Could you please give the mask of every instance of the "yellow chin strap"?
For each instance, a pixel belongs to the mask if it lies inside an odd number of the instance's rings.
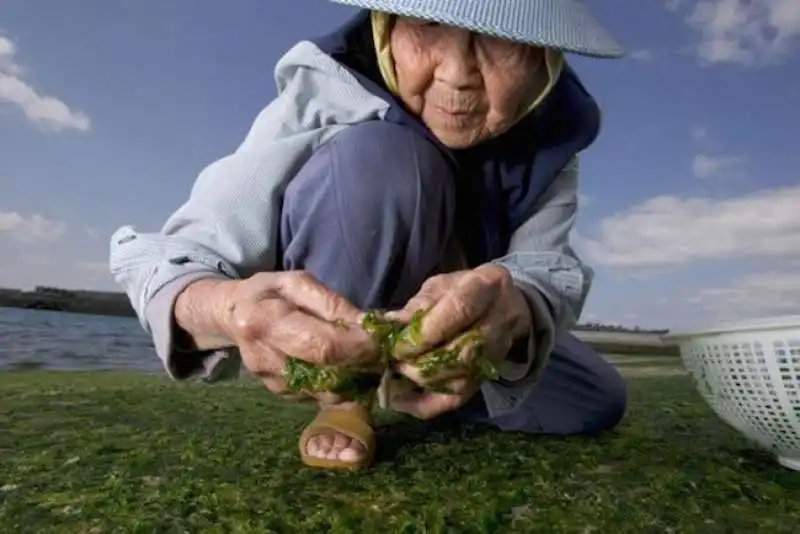
[[[392,94],[398,95],[398,89],[395,69],[390,44],[391,29],[394,15],[373,11],[371,15],[372,34],[379,68],[386,86]],[[536,108],[544,100],[558,80],[564,66],[564,56],[561,51],[548,48],[545,52],[545,60],[548,76],[548,81],[536,96],[532,98],[531,103],[523,108],[517,120],[525,116]]]

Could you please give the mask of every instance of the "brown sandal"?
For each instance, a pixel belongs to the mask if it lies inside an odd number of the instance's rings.
[[[375,449],[375,436],[371,411],[366,407],[360,404],[356,404],[351,408],[347,409],[329,408],[322,408],[313,421],[304,429],[299,441],[299,449],[301,461],[308,466],[327,469],[362,469],[370,466],[373,462]],[[364,458],[356,462],[349,462],[315,457],[307,454],[307,444],[311,437],[330,432],[340,433],[363,444],[366,450],[366,454]]]

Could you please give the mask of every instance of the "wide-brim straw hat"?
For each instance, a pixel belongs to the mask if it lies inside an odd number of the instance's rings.
[[[595,57],[616,58],[624,56],[624,50],[579,0],[331,0],[337,3],[398,15],[418,18],[532,45],[553,48],[582,55]]]

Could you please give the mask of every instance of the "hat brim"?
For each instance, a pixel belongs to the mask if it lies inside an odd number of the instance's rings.
[[[414,17],[526,44],[557,49],[590,57],[617,58],[624,56],[624,50],[604,27],[600,24],[579,0],[351,0],[332,0],[333,2],[402,16]]]

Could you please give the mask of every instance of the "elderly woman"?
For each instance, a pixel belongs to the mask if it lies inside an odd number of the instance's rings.
[[[284,368],[289,357],[336,368],[372,368],[379,358],[379,346],[359,322],[367,310],[391,310],[395,321],[407,323],[416,310],[426,310],[415,342],[397,345],[390,368],[401,380],[388,389],[390,408],[425,420],[448,413],[462,421],[541,435],[593,434],[616,426],[626,411],[626,389],[622,378],[597,353],[565,331],[579,317],[593,274],[568,245],[577,210],[578,154],[597,138],[600,122],[599,108],[565,60],[564,52],[610,57],[621,56],[620,49],[577,0],[335,0],[366,9],[324,39],[299,41],[276,65],[278,96],[259,114],[240,148],[203,169],[188,198],[158,233],[142,233],[124,226],[111,237],[111,271],[126,292],[172,379],[199,377],[211,382],[237,374],[240,363],[276,394],[288,394]],[[320,413],[302,434],[299,446],[302,462],[318,467],[362,467],[370,464],[375,446],[371,410],[374,396],[359,399],[320,393]],[[476,347],[462,344],[464,332],[480,332],[482,352],[500,373],[496,379],[481,379],[468,364],[429,376],[420,372],[415,359],[443,346],[457,349],[465,363],[476,357]]]

